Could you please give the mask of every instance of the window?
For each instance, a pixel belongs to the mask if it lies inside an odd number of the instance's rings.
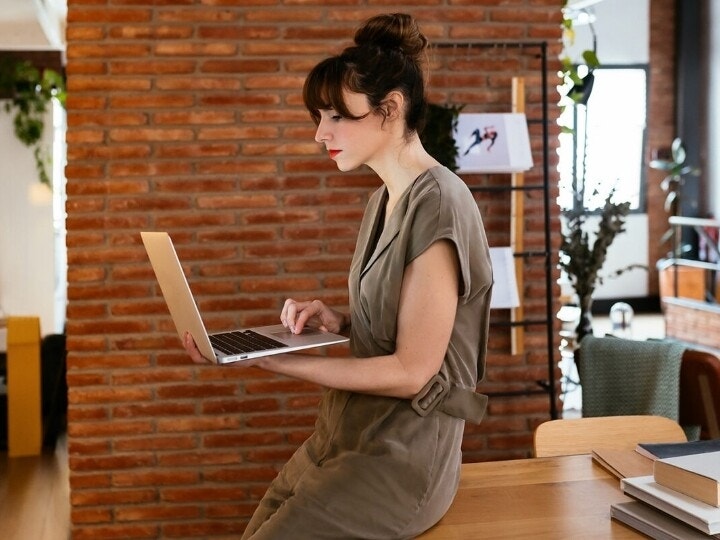
[[[603,66],[595,69],[592,92],[586,106],[579,105],[567,107],[560,118],[561,125],[572,127],[573,133],[561,133],[559,154],[560,192],[558,203],[565,210],[581,204],[590,211],[600,209],[611,190],[615,189],[614,200],[618,202],[631,201],[631,210],[640,211],[645,210],[644,191],[644,166],[647,96],[647,65],[637,66]]]

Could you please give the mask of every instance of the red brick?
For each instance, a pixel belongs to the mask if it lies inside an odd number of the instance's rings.
[[[83,9],[76,7],[68,11],[67,19],[68,23],[90,23],[94,24],[105,23],[129,23],[149,21],[153,15],[151,9],[130,9],[126,8],[118,9],[110,9],[105,6],[101,9],[93,9],[91,8]]]
[[[170,507],[166,505],[159,506],[143,505],[144,506],[133,508],[120,508],[115,511],[115,519],[120,522],[131,521],[163,521],[194,519],[200,517],[200,511],[198,505],[176,505]]]
[[[87,524],[106,523],[112,521],[112,512],[108,507],[103,509],[76,509],[71,512],[71,518],[73,523],[80,524]]]
[[[158,538],[159,532],[159,526],[150,524],[148,525],[131,525],[121,524],[117,525],[99,526],[73,529],[72,537],[76,540],[94,540],[101,538],[108,540],[121,539]]]
[[[189,450],[197,448],[197,443],[194,436],[180,435],[182,436],[145,436],[141,438],[133,437],[135,438],[116,439],[113,444],[116,451],[123,452],[168,451]]]
[[[181,432],[201,432],[221,430],[234,430],[239,427],[240,421],[238,418],[230,417],[223,417],[171,418],[169,417],[157,420],[157,430],[162,433]]]
[[[214,42],[213,41],[200,43],[184,42],[175,42],[167,43],[161,42],[156,45],[153,52],[160,57],[167,56],[187,56],[196,57],[231,56],[237,54],[237,46],[231,42]]]
[[[120,26],[113,26],[108,29],[108,36],[112,38],[130,40],[135,39],[140,40],[144,39],[148,40],[167,39],[187,39],[191,37],[193,33],[193,28],[189,26],[174,25],[170,26],[154,26],[132,25],[124,25]]]

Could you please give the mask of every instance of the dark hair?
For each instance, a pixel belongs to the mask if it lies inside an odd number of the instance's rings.
[[[406,102],[406,129],[410,132],[421,132],[424,125],[427,106],[425,94],[425,53],[428,42],[411,16],[407,14],[396,13],[376,16],[367,21],[356,32],[353,46],[348,47],[340,54],[322,61],[311,71],[306,79],[303,90],[304,103],[316,124],[320,121],[319,110],[332,108],[343,117],[357,120],[363,117],[352,116],[342,96],[343,90],[365,94],[372,109],[386,117],[388,112],[383,103],[389,92],[396,90],[404,95]]]

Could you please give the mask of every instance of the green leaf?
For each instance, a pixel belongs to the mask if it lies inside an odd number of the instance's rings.
[[[675,138],[671,145],[671,153],[673,160],[676,164],[681,164],[685,162],[686,156],[686,152],[680,138]]]
[[[649,162],[649,166],[654,169],[661,170],[671,170],[675,166],[674,162],[669,161],[656,159]]]
[[[664,203],[664,207],[665,211],[674,214],[674,205],[678,199],[678,191],[670,191],[667,195]]]
[[[594,50],[586,50],[582,52],[582,57],[589,69],[593,69],[599,66],[600,62]]]

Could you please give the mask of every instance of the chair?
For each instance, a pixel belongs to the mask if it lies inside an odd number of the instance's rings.
[[[680,390],[679,421],[682,426],[699,426],[700,431],[699,435],[700,439],[713,439],[720,438],[720,358],[711,353],[692,349],[688,349],[683,353],[680,374]]]
[[[679,383],[682,358],[686,346],[675,341],[655,340],[644,341],[612,337],[595,337],[590,335],[583,338],[578,351],[578,372],[582,390],[582,417],[629,415],[651,415],[662,416],[679,421]]]
[[[678,423],[666,417],[650,415],[624,415],[622,416],[588,417],[573,419],[551,420],[538,425],[534,432],[533,445],[535,457],[547,457],[578,454],[589,454],[593,449],[604,448],[633,450],[639,442],[687,442],[686,434]]]

